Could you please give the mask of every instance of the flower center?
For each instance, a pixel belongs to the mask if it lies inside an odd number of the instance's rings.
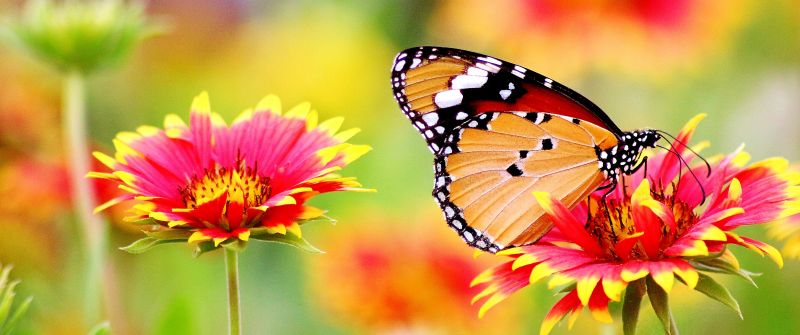
[[[585,230],[595,238],[610,260],[619,261],[634,259],[646,260],[651,258],[645,251],[641,241],[644,237],[640,233],[660,235],[657,240],[659,253],[658,257],[661,257],[664,250],[671,245],[693,225],[697,222],[697,218],[690,206],[668,195],[653,194],[653,198],[664,205],[668,209],[672,210],[675,223],[675,228],[654,216],[649,216],[649,222],[643,222],[635,223],[631,206],[630,198],[623,201],[608,199],[605,204],[601,200],[592,198],[590,202],[590,209]],[[651,227],[655,226],[658,230],[648,232],[642,231],[646,225]]]
[[[239,166],[233,169],[220,168],[206,171],[204,175],[194,177],[186,187],[180,191],[187,208],[195,208],[209,202],[217,199],[227,192],[227,202],[235,202],[241,204],[246,208],[260,206],[271,196],[270,178],[258,174],[251,168],[239,163]]]

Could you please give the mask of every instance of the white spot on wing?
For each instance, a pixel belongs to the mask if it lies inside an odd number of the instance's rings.
[[[445,207],[445,211],[444,209],[447,218],[452,218],[455,214],[454,210],[450,207]]]
[[[544,119],[544,113],[536,113],[536,117],[534,121],[534,124],[540,124]]]
[[[500,97],[504,100],[506,100],[511,94],[511,90],[501,90],[499,91]]]
[[[470,232],[466,231],[463,232],[463,236],[468,242],[472,242],[474,241],[474,237]]]
[[[485,70],[479,68],[473,67],[469,67],[467,70],[467,74],[471,76],[488,76],[488,72]]]
[[[435,104],[440,108],[445,108],[454,106],[460,104],[462,101],[463,97],[462,93],[458,90],[449,90],[440,92],[435,95],[434,100]]]
[[[457,113],[455,118],[457,119],[455,120],[462,120],[467,118],[468,116],[468,114],[462,111],[461,111]]]
[[[498,73],[500,69],[499,67],[493,64],[487,63],[476,63],[476,65],[477,67],[490,72],[494,73]]]
[[[424,114],[423,113],[422,118],[425,122],[427,125],[431,126],[435,125],[438,122],[439,118],[438,113],[433,112],[429,112],[429,113]]]
[[[455,89],[459,89],[480,88],[488,81],[488,77],[484,76],[460,75],[452,80],[451,84],[451,88]]]
[[[401,60],[397,62],[394,69],[396,71],[400,71],[403,67],[405,64],[405,60]]]
[[[492,57],[486,56],[482,56],[477,58],[480,59],[490,63],[493,63],[501,66],[502,62]]]

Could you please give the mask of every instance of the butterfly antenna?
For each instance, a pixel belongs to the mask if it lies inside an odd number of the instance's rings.
[[[673,141],[678,143],[688,150],[701,160],[703,161],[706,166],[707,173],[707,177],[710,177],[711,173],[711,168],[710,164],[707,160],[686,144],[678,139],[674,136],[662,130],[655,130],[660,134],[667,137],[672,139]],[[674,148],[671,142],[670,146]]]
[[[672,154],[676,155],[679,160],[682,164],[682,165],[686,166],[687,170],[692,176],[698,185],[701,191],[702,195],[702,200],[700,204],[701,206],[705,201],[706,197],[706,193],[702,183],[682,156],[676,151],[672,148],[668,148],[661,145],[656,146],[663,149]],[[680,177],[678,182],[680,183]],[[680,169],[679,172],[680,174]]]

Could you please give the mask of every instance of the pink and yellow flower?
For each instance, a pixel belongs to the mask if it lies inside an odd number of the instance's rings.
[[[137,200],[126,219],[132,221],[152,220],[156,225],[152,231],[146,231],[149,240],[130,246],[128,250],[137,252],[141,246],[151,246],[161,242],[184,241],[197,245],[203,251],[224,245],[237,245],[253,236],[257,239],[302,242],[300,223],[323,216],[325,211],[307,204],[308,200],[319,194],[336,191],[365,191],[353,177],[341,177],[336,172],[370,150],[369,146],[352,144],[345,142],[359,131],[355,128],[338,132],[343,118],[334,118],[318,124],[318,115],[307,103],[299,105],[282,114],[280,100],[274,96],[265,97],[253,110],[245,110],[229,127],[220,115],[211,112],[207,93],[203,93],[194,99],[188,126],[177,115],[167,115],[163,129],[149,126],[141,126],[134,132],[121,132],[114,141],[116,152],[113,157],[95,151],[95,157],[114,172],[92,172],[88,176],[115,181],[126,193],[97,207],[99,211],[124,201]]]
[[[499,55],[511,57],[521,64],[531,64],[557,77],[568,77],[596,69],[610,69],[615,75],[629,73],[636,76],[649,73],[655,77],[672,75],[700,69],[732,46],[737,32],[752,19],[753,4],[751,0],[718,1],[704,0],[629,0],[625,1],[603,0],[578,1],[572,0],[509,0],[486,2],[478,0],[465,1],[445,1],[436,11],[432,24],[443,39],[453,41],[464,36],[470,37],[456,42],[473,44],[475,48],[494,51]]]
[[[549,311],[539,331],[546,335],[564,316],[573,315],[572,322],[583,307],[588,307],[595,319],[604,322],[613,321],[608,309],[610,302],[631,299],[637,313],[641,297],[647,292],[655,310],[666,327],[670,327],[666,297],[677,280],[738,310],[732,297],[704,272],[732,273],[747,277],[749,272],[740,270],[738,260],[727,246],[739,245],[772,259],[778,266],[782,266],[781,254],[770,245],[733,232],[741,226],[765,223],[800,212],[798,196],[800,175],[790,170],[785,159],[773,158],[748,165],[749,155],[740,149],[729,155],[712,159],[711,172],[707,176],[706,165],[691,168],[690,173],[681,167],[693,157],[681,143],[688,143],[702,115],[691,120],[672,144],[672,152],[662,152],[649,157],[647,169],[626,178],[627,192],[623,193],[620,187],[602,203],[602,191],[598,191],[586,202],[570,210],[546,193],[535,193],[536,198],[555,223],[555,228],[538,243],[500,252],[513,259],[485,271],[474,279],[473,284],[485,288],[472,302],[484,300],[480,311],[481,315],[517,290],[549,277],[549,287],[565,286],[566,295]]]

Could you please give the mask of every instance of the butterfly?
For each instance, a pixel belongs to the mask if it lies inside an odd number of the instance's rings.
[[[662,137],[659,130],[649,129],[622,131],[600,108],[583,96],[550,78],[515,64],[482,54],[452,48],[423,46],[404,50],[395,57],[391,77],[393,94],[403,112],[423,137],[434,156],[434,183],[433,194],[449,224],[469,246],[493,253],[507,248],[535,243],[551,229],[553,224],[533,196],[532,191],[545,191],[571,208],[598,189],[606,188],[613,190],[622,175],[632,174],[646,162],[646,157],[639,159],[644,149],[654,147]]]

